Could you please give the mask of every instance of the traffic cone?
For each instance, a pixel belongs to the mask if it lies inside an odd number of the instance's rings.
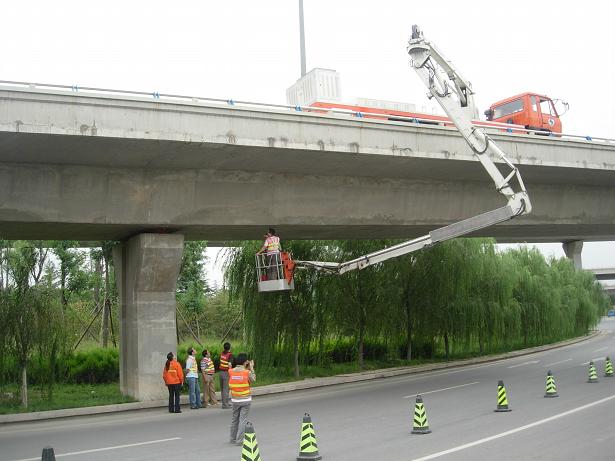
[[[598,379],[596,369],[594,364],[593,361],[590,361],[589,366],[589,374],[588,383],[597,383]]]
[[[493,411],[498,412],[508,412],[512,410],[508,406],[506,390],[504,385],[503,380],[498,380],[498,399],[497,408]]]
[[[605,372],[604,376],[607,377],[613,377],[614,373],[613,372],[613,366],[611,361],[609,357],[606,357],[605,368]]]
[[[544,397],[548,398],[559,397],[558,393],[557,392],[554,378],[553,378],[551,370],[549,370],[547,375],[546,382],[546,388]]]
[[[424,434],[431,433],[429,426],[425,408],[424,407],[422,397],[417,394],[414,413],[413,424],[413,428],[411,433],[416,434]]]
[[[261,460],[257,441],[255,432],[253,426],[250,422],[246,422],[246,424],[242,449],[242,454],[241,461],[259,461]]]
[[[55,455],[54,450],[53,448],[48,446],[48,447],[43,448],[41,461],[55,461]]]
[[[297,461],[312,460],[322,460],[322,458],[319,454],[315,432],[311,418],[309,414],[305,412],[303,419],[301,430],[300,447],[299,455],[296,459]]]

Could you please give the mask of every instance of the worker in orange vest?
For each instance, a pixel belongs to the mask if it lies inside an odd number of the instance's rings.
[[[167,354],[167,360],[164,368],[162,377],[168,388],[169,396],[168,409],[169,413],[181,413],[180,404],[180,391],[184,381],[184,376],[182,368],[178,361],[177,361],[172,351]]]
[[[248,360],[246,353],[240,353],[236,360],[237,366],[229,370],[229,384],[231,393],[232,409],[232,416],[230,436],[230,443],[237,445],[242,445],[244,436],[245,427],[251,404],[251,389],[250,384],[255,382],[256,378],[253,361]]]
[[[278,269],[281,265],[280,257],[281,247],[280,238],[277,236],[274,228],[269,228],[267,233],[265,235],[265,240],[262,247],[256,254],[259,255],[264,252],[266,256],[267,272],[268,280],[275,280],[283,277],[283,274],[278,274]]]
[[[231,408],[230,404],[229,393],[229,378],[228,371],[233,358],[231,351],[231,344],[227,342],[223,344],[224,351],[220,355],[219,371],[219,375],[221,394],[222,408],[227,409]]]

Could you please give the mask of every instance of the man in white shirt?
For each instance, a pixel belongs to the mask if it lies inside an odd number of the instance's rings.
[[[186,361],[186,379],[188,383],[190,408],[193,409],[204,408],[201,404],[200,390],[198,378],[199,378],[197,361],[195,356],[196,350],[192,347],[188,349],[188,357]]]

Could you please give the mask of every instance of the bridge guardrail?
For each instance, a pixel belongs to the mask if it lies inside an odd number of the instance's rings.
[[[125,96],[130,96],[162,103],[176,103],[184,101],[193,104],[201,104],[205,106],[209,103],[221,104],[231,108],[238,107],[284,110],[315,115],[329,116],[330,114],[349,116],[351,120],[362,121],[365,116],[377,118],[382,122],[389,122],[383,119],[383,114],[364,112],[357,112],[345,109],[336,109],[296,105],[297,106],[288,105],[196,96],[180,95],[163,93],[112,89],[72,85],[66,85],[0,80],[0,89],[7,85],[11,90],[16,86],[21,89],[43,90],[47,89],[64,91],[68,94],[78,93],[84,96],[112,95]],[[615,139],[602,137],[564,133],[553,134],[538,130],[531,130],[497,122],[485,122],[479,121],[478,126],[504,134],[519,134],[591,142],[599,142],[615,145]],[[445,126],[445,123],[423,118],[399,116],[395,115],[395,121],[406,121],[412,124],[425,124]],[[524,133],[518,133],[521,129]]]

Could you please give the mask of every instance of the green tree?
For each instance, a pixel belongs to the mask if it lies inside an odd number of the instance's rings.
[[[5,313],[9,328],[16,358],[21,371],[21,386],[20,393],[23,407],[28,407],[28,390],[27,369],[30,358],[39,343],[44,341],[55,333],[57,326],[49,314],[53,303],[52,291],[45,286],[32,284],[37,272],[42,255],[40,247],[34,246],[28,242],[16,242],[8,252],[7,259],[9,270],[9,285],[1,292],[0,303],[4,305],[0,310]]]

